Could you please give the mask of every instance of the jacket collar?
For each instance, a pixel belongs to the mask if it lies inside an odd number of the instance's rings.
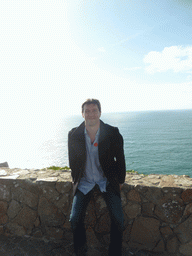
[[[81,136],[85,137],[84,136],[85,122],[82,122],[73,132],[73,136],[81,137]],[[100,130],[99,141],[101,141],[105,138],[106,134],[105,124],[101,119],[100,121]]]

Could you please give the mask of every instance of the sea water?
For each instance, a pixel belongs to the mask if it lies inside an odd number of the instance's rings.
[[[168,110],[166,111],[149,111],[135,112],[113,113],[106,113],[102,114],[101,119],[107,123],[118,128],[124,139],[124,150],[127,170],[134,170],[140,173],[148,174],[152,173],[157,174],[165,174],[188,175],[192,177],[192,110]],[[42,168],[54,165],[57,166],[68,166],[68,154],[67,143],[68,131],[74,127],[78,126],[84,119],[80,116],[68,116],[55,120],[43,121],[31,124],[27,123],[17,124],[11,126],[1,127],[1,137],[0,162],[7,161],[11,168]]]

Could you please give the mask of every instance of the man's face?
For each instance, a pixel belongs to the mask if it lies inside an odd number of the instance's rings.
[[[84,106],[84,110],[82,114],[82,115],[85,120],[85,124],[90,126],[94,126],[98,124],[100,122],[99,118],[100,120],[101,112],[99,110],[97,105],[95,104],[85,104]]]

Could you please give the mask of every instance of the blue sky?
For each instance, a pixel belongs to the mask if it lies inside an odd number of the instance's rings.
[[[0,0],[0,7],[0,90],[1,98],[0,105],[2,118],[21,121],[32,119],[41,120],[43,115],[44,119],[80,113],[82,103],[88,98],[98,98],[101,102],[103,112],[115,112],[171,109],[192,109],[192,2],[188,0],[128,0],[124,1],[102,0],[92,1],[74,0],[67,1],[37,0],[30,1],[22,0]]]

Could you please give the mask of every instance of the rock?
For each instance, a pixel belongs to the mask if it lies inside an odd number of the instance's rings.
[[[60,209],[65,216],[67,215],[69,206],[69,201],[70,195],[68,193],[64,193],[58,201],[55,201],[54,205],[55,203],[56,207]]]
[[[6,176],[7,174],[8,173],[4,170],[0,170],[0,176]]]
[[[160,223],[160,221],[153,218],[146,218],[141,216],[134,221],[131,232],[130,243],[130,247],[132,242],[133,243],[139,246],[138,247],[139,248],[144,247],[141,249],[147,249],[152,250],[156,247],[155,246],[160,239],[161,237],[161,235],[159,231]]]
[[[154,252],[158,252],[156,253],[160,252],[164,252],[165,250],[165,245],[163,240],[160,240],[155,247],[153,251]]]
[[[186,203],[192,202],[192,189],[188,189],[184,191],[183,192],[181,196],[182,200]]]
[[[26,207],[23,208],[15,218],[13,221],[15,223],[28,229],[32,229],[32,228],[34,225],[34,223],[37,217],[37,211],[35,211],[26,206]]]
[[[52,227],[57,226],[63,225],[65,221],[65,217],[61,211],[52,203],[46,198],[45,197],[41,197],[39,201],[38,210],[38,215],[40,216],[40,220],[43,225]]]
[[[189,218],[175,228],[174,231],[176,233],[179,240],[182,244],[184,244],[190,242],[192,238],[192,214]]]
[[[173,235],[173,231],[172,230],[169,226],[164,226],[166,227],[161,227],[160,230],[161,233],[164,238],[167,239],[171,236]]]
[[[97,195],[99,196],[95,197],[95,209],[97,217],[98,218],[102,215],[107,211],[108,211],[106,203],[104,199],[101,195]]]
[[[121,189],[121,199],[122,207],[123,207],[127,204],[127,200],[126,195]]]
[[[49,238],[60,239],[64,238],[63,237],[63,230],[60,228],[50,227],[46,227],[46,234],[47,234]]]
[[[95,208],[93,198],[89,203],[86,211],[85,222],[85,227],[88,228],[94,228],[96,224],[97,220],[96,214],[95,212]]]
[[[185,208],[185,210],[183,216],[187,216],[192,214],[192,203],[188,204]]]
[[[38,196],[35,194],[34,194],[27,190],[20,187],[17,187],[12,189],[12,198],[17,201],[25,204],[32,208],[33,208],[37,207],[38,203]]]
[[[9,205],[9,207],[7,211],[7,214],[10,219],[12,219],[16,217],[19,212],[22,208],[18,202],[14,200],[12,200]]]
[[[87,244],[90,248],[91,247],[96,248],[94,247],[100,248],[101,246],[101,245],[95,234],[95,231],[94,233],[93,229],[90,228],[86,230]]]
[[[183,202],[178,195],[168,194],[167,194],[159,200],[157,207],[155,209],[155,214],[162,220],[166,222],[173,223],[177,223],[181,218],[183,214],[184,205]]]
[[[0,200],[4,200],[8,202],[8,200],[9,202],[11,198],[11,194],[10,187],[9,187],[6,185],[4,185],[0,184]]]
[[[50,186],[47,185],[49,184],[44,184],[40,186],[44,197],[48,199],[51,199],[51,201],[55,201],[59,199],[59,194],[58,192],[53,185],[53,184]]]
[[[192,241],[189,242],[189,243],[181,245],[179,249],[180,253],[186,256],[191,256],[192,254]]]
[[[3,201],[0,201],[0,216],[1,216],[7,213],[8,203]]]
[[[68,193],[71,191],[72,187],[72,183],[70,182],[57,182],[56,184],[56,188],[58,192],[63,194]]]
[[[0,225],[5,224],[8,222],[8,218],[7,214],[4,214],[0,216]]]
[[[163,196],[163,194],[161,190],[161,189],[156,188],[152,187],[149,187],[146,193],[143,194],[143,196],[146,200],[147,202],[151,202],[156,205],[158,205],[160,200]]]
[[[154,211],[155,205],[152,203],[145,203],[143,204],[142,205],[142,215],[145,216],[153,216],[154,215]]]
[[[128,225],[125,230],[123,234],[123,241],[124,239],[127,243],[130,239],[132,225]]]
[[[167,245],[167,249],[169,253],[174,253],[174,254],[178,251],[179,243],[178,239],[175,237],[171,238],[173,239],[168,240]]]
[[[124,208],[124,212],[126,212],[127,217],[131,219],[136,218],[139,214],[140,216],[141,210],[141,205],[138,204],[134,202],[128,202],[126,206]]]
[[[123,246],[124,250],[123,255],[127,255],[129,249],[132,251],[139,251],[138,255],[191,255],[192,247],[191,243],[192,239],[192,178],[184,176],[151,175],[147,176],[136,174],[127,174],[125,183],[121,191],[121,200],[123,208],[125,229],[123,236]],[[14,235],[34,237],[39,239],[63,241],[67,255],[72,255],[73,251],[73,236],[69,220],[73,197],[72,193],[71,172],[60,170],[56,171],[45,168],[44,170],[27,169],[23,170],[18,168],[10,169],[5,167],[0,169],[0,233],[4,235]],[[104,199],[99,190],[95,190],[86,210],[85,225],[90,255],[106,255],[110,240],[110,226],[111,222],[108,210]],[[61,252],[55,250],[56,254]]]
[[[128,194],[127,199],[130,201],[134,201],[140,203],[141,201],[140,195],[139,195],[138,191],[134,190],[131,190]]]
[[[0,234],[4,234],[4,230],[3,226],[0,226]]]
[[[7,162],[3,162],[5,163],[0,163],[0,167],[9,167]]]
[[[100,217],[95,227],[95,231],[98,233],[108,232],[110,231],[110,227],[111,223],[109,214],[107,211],[105,214]]]
[[[26,232],[25,228],[21,226],[16,223],[11,223],[11,222],[7,224],[6,227],[6,232],[11,234],[14,235],[19,236],[23,236],[27,233]]]

